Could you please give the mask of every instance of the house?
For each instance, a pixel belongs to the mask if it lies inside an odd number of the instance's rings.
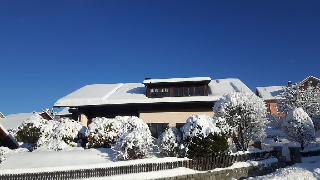
[[[5,117],[0,111],[0,118],[5,118]]]
[[[0,123],[0,146],[4,146],[9,148],[11,149],[15,149],[19,147],[19,145],[17,141],[11,136],[4,126]]]
[[[263,99],[265,102],[267,106],[267,110],[269,115],[272,115],[279,116],[278,112],[277,111],[277,96],[281,94],[279,93],[287,86],[269,86],[267,87],[257,87],[256,90],[256,95]]]
[[[279,98],[278,96],[280,95],[281,91],[287,87],[292,85],[292,82],[290,81],[289,80],[287,86],[275,86],[261,87],[257,87],[256,90],[256,95],[260,97],[266,102],[269,114],[282,117],[283,115],[278,114],[277,109],[277,101]],[[304,90],[311,85],[311,86],[316,87],[320,85],[320,79],[317,78],[312,76],[309,76],[300,82],[296,83],[301,90]]]
[[[188,117],[198,114],[205,114],[213,117],[213,103],[227,93],[234,92],[240,92],[253,93],[245,84],[238,79],[219,79],[213,80],[209,77],[195,77],[193,78],[151,79],[147,78],[141,83],[97,84],[85,86],[56,101],[53,107],[65,107],[76,108],[72,113],[77,113],[82,124],[86,126],[96,117],[107,117],[112,118],[118,115],[123,116],[137,116],[149,125],[152,131],[160,133],[168,126],[174,126],[181,127],[185,122]]]
[[[24,121],[29,118],[33,115],[33,112],[29,113],[21,113],[8,115],[4,118],[0,118],[0,122],[5,128],[10,130],[11,129],[17,129],[23,122]]]
[[[60,120],[62,121],[67,118],[72,119],[78,120],[77,114],[75,117],[71,116],[76,114],[77,113],[72,113],[72,111],[76,111],[76,109],[75,108],[71,108],[67,107],[63,109],[59,112],[55,114],[55,118],[56,120]]]

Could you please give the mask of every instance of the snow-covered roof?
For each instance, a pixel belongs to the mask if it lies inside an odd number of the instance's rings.
[[[23,121],[29,118],[33,115],[32,111],[31,113],[25,113],[13,114],[9,115],[4,118],[0,118],[0,123],[7,129],[15,129],[20,125],[21,125]]]
[[[5,117],[0,111],[0,118],[5,118]]]
[[[71,108],[67,107],[65,108],[64,108],[60,111],[57,113],[55,114],[59,116],[67,115],[69,115],[73,114],[69,112],[69,109]]]
[[[224,95],[224,94],[232,92],[241,92],[252,93],[252,91],[242,82],[238,79],[218,79],[216,80],[212,80],[208,85],[209,89],[208,92],[208,96],[200,96],[176,97],[150,98],[146,97],[146,87],[141,83],[114,84],[100,84],[88,85],[83,87],[60,99],[53,105],[56,107],[74,107],[92,105],[122,104],[141,103],[150,103],[173,102],[198,102],[196,101],[205,102],[216,101]]]
[[[183,82],[190,82],[207,81],[211,81],[211,78],[209,77],[192,77],[188,78],[176,78],[160,79],[147,79],[143,81],[143,84],[156,83],[166,83]]]
[[[14,148],[14,149],[19,147],[19,145],[17,141],[13,138],[11,134],[9,134],[9,133],[5,127],[0,123],[0,129],[3,131],[0,131],[2,138],[4,138],[4,141],[10,141],[5,143],[9,143],[6,145],[10,147],[8,148]],[[5,138],[8,137],[9,137],[9,140]]]
[[[257,87],[256,89],[258,92],[260,97],[264,100],[269,100],[276,99],[276,96],[279,95],[280,95],[281,90],[287,86],[269,86],[267,87]]]

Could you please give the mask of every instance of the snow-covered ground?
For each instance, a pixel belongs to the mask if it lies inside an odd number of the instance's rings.
[[[185,160],[185,158],[180,158],[170,157],[158,158],[154,153],[145,159],[141,159],[126,161],[114,161],[114,151],[111,149],[102,148],[94,149],[70,148],[60,151],[47,150],[45,151],[24,152],[13,154],[7,156],[5,161],[0,164],[0,174],[28,173],[29,172],[47,172],[67,170],[84,169],[98,168],[105,167],[112,167],[130,165],[146,163],[152,163],[171,162]]]
[[[289,166],[285,168],[281,168],[277,170],[273,173],[263,176],[248,178],[250,180],[301,180],[319,180],[320,178],[320,156],[316,156],[314,157],[302,158],[302,163],[298,163],[292,166]]]

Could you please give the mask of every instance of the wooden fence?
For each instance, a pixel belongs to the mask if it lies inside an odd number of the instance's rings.
[[[172,169],[180,167],[184,167],[202,171],[207,170],[211,170],[217,168],[222,168],[230,166],[235,162],[244,162],[248,160],[261,160],[269,158],[274,157],[274,150],[270,151],[266,151],[258,153],[254,153],[237,155],[225,155],[223,154],[212,157],[200,158],[192,160],[187,160],[172,162],[154,163],[150,163],[133,165],[113,167],[97,168],[92,169],[70,170],[65,171],[45,172],[34,173],[12,174],[8,174],[0,175],[0,180],[57,180],[55,179],[64,180],[77,179],[95,177],[101,177],[118,175],[136,173],[156,171],[163,170]]]
[[[210,157],[206,157],[194,159],[195,160],[190,160],[189,164],[189,168],[197,170],[203,170],[201,171],[207,170],[211,170],[217,168],[223,168],[231,166],[233,163],[238,162],[245,162],[249,160],[253,161],[257,161],[266,159],[271,158],[275,156],[275,154],[274,150],[270,150],[272,151],[268,151],[253,153],[244,154],[228,155],[223,154]]]
[[[311,151],[301,152],[301,157],[306,157],[315,156],[319,156],[320,154],[320,150],[315,150],[317,151]]]

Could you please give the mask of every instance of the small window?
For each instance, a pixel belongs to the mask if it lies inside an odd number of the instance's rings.
[[[204,87],[202,86],[198,86],[200,87],[195,87],[195,95],[198,96],[204,96]]]
[[[169,88],[161,88],[161,97],[169,97]]]
[[[193,96],[193,87],[185,87],[184,90],[184,96]]]
[[[159,89],[155,88],[151,89],[150,90],[150,96],[153,98],[159,97]]]
[[[174,95],[175,97],[179,97],[182,96],[182,87],[178,87],[180,88],[174,88]]]
[[[180,129],[180,128],[184,126],[186,123],[176,123],[176,127],[179,131]]]
[[[149,128],[153,137],[157,138],[167,129],[169,124],[167,123],[148,123]]]

